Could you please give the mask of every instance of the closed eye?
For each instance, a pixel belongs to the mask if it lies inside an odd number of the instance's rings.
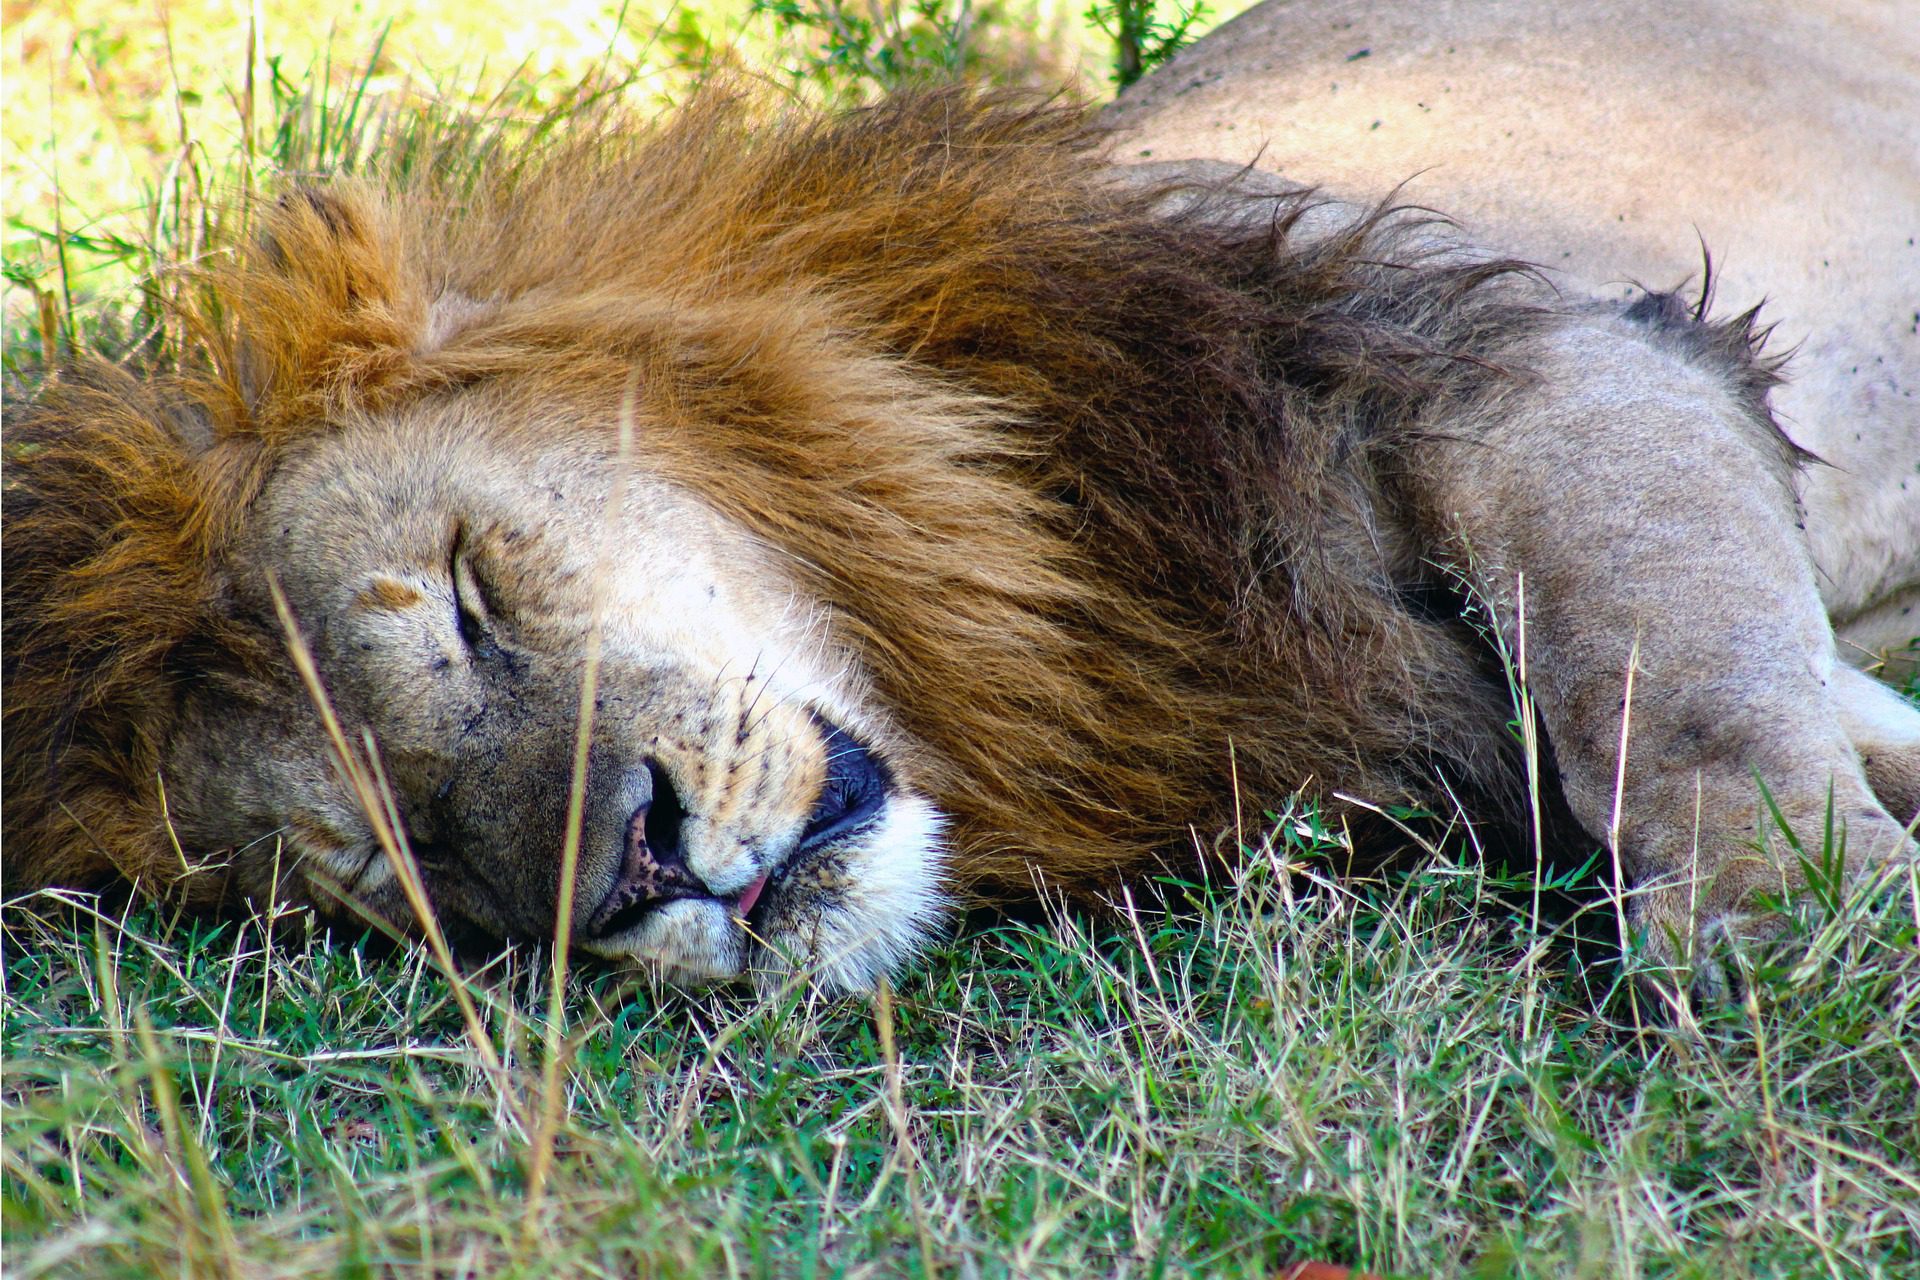
[[[492,657],[496,651],[489,602],[484,585],[474,569],[466,526],[456,526],[449,557],[449,572],[452,585],[458,631],[469,650],[477,657]]]

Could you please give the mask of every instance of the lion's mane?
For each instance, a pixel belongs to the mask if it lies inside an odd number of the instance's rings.
[[[5,778],[8,862],[32,880],[72,882],[114,873],[164,884],[179,860],[167,837],[159,756],[179,687],[213,669],[265,672],[283,660],[273,619],[236,617],[222,590],[224,557],[263,478],[337,421],[489,381],[580,406],[579,420],[609,431],[636,385],[650,406],[645,461],[786,553],[919,751],[902,765],[952,814],[956,874],[979,891],[1026,890],[1036,864],[1060,884],[1085,887],[1231,825],[1236,804],[1337,787],[1384,802],[1507,813],[1515,785],[1498,684],[1436,569],[1421,562],[1402,533],[1395,470],[1411,434],[1516,375],[1481,360],[1533,314],[1510,264],[1428,256],[1409,215],[1380,210],[1330,234],[1302,232],[1312,197],[1280,199],[1258,217],[1220,216],[1232,193],[1141,191],[1111,181],[1100,135],[1074,106],[947,88],[823,120],[714,93],[655,129],[583,128],[570,142],[501,157],[477,190],[450,179],[338,180],[260,210],[261,234],[176,318],[193,338],[177,371],[139,380],[98,361],[59,374],[9,432],[5,540]]]

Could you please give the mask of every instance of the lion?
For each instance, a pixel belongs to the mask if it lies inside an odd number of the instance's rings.
[[[1465,250],[1423,215],[1238,182],[1117,179],[1110,132],[1074,103],[952,86],[901,91],[863,109],[823,115],[710,92],[659,125],[608,124],[504,158],[475,190],[422,165],[404,179],[312,183],[261,209],[259,243],[220,269],[182,322],[196,344],[179,369],[136,374],[96,359],[65,368],[9,428],[5,557],[5,859],[9,891],[121,880],[196,908],[292,901],[412,927],[411,875],[446,928],[489,938],[553,937],[690,982],[807,974],[829,988],[864,989],[912,959],[960,904],[1053,890],[1086,899],[1206,854],[1241,804],[1306,792],[1364,860],[1391,857],[1421,812],[1524,836],[1534,821],[1507,668],[1522,668],[1548,740],[1544,780],[1578,824],[1562,838],[1616,843],[1643,934],[1685,964],[1691,941],[1738,929],[1794,869],[1763,829],[1756,774],[1787,823],[1814,832],[1831,811],[1861,868],[1912,854],[1900,819],[1920,805],[1920,716],[1883,689],[1872,759],[1853,737],[1859,686],[1839,660],[1794,489],[1808,464],[1767,407],[1778,373],[1752,313],[1718,321],[1661,293],[1622,302],[1563,297],[1520,262]],[[1631,659],[1625,803],[1613,810]]]

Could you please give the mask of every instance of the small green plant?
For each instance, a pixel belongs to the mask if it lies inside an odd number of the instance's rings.
[[[913,0],[854,5],[842,0],[753,0],[754,12],[765,15],[798,47],[787,73],[793,80],[819,88],[835,99],[855,99],[911,80],[955,76],[967,68],[976,15],[971,0]]]
[[[1194,0],[1192,4],[1176,3],[1172,18],[1162,18],[1157,0],[1097,0],[1087,11],[1087,20],[1112,38],[1115,50],[1112,79],[1123,90],[1192,41],[1212,14],[1204,0]]]
[[[982,34],[995,34],[1016,24],[1002,8],[957,0],[752,0],[753,12],[769,17],[794,50],[786,72],[796,83],[823,91],[832,100],[856,100],[912,80],[949,77],[978,70],[982,61]],[[1172,18],[1162,17],[1156,0],[1100,0],[1084,11],[1083,20],[1112,40],[1111,82],[1124,89],[1197,37],[1214,15],[1204,0],[1177,4]]]

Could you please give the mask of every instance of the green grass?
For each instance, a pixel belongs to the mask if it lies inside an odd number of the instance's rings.
[[[219,925],[27,903],[6,914],[4,1216],[10,1275],[1174,1275],[1265,1276],[1297,1257],[1331,1258],[1410,1276],[1913,1276],[1920,1261],[1920,962],[1912,904],[1901,891],[1812,922],[1751,970],[1746,1001],[1676,1019],[1651,1016],[1604,950],[1572,944],[1566,922],[1531,932],[1528,887],[1448,864],[1374,883],[1312,886],[1251,850],[1246,877],[1188,911],[1101,926],[1070,918],[968,933],[902,980],[888,1015],[867,1000],[678,993],[602,968],[573,975],[556,1159],[537,1205],[527,1190],[545,1024],[545,960],[519,950],[474,967],[469,978],[502,1074],[486,1071],[426,950],[331,937],[302,912]]]
[[[1297,869],[1315,839],[1292,819],[1247,856],[1245,878],[1171,914],[974,927],[901,979],[890,1001],[677,993],[601,967],[568,978],[557,1124],[543,1130],[550,965],[536,950],[468,958],[484,1052],[427,950],[327,932],[304,913],[215,924],[39,896],[5,908],[0,1001],[0,1208],[8,1276],[298,1275],[1265,1275],[1297,1257],[1331,1258],[1405,1276],[1914,1276],[1920,1268],[1920,888],[1910,881],[1866,902],[1803,905],[1794,934],[1748,963],[1744,1001],[1699,1012],[1659,1009],[1614,956],[1612,902],[1535,916],[1533,885],[1446,860],[1383,881],[1329,885]],[[282,56],[239,132],[213,87],[189,103],[179,82],[100,44],[114,28],[97,0],[75,0],[73,38],[91,77],[73,125],[59,97],[45,149],[9,151],[7,362],[10,395],[31,393],[46,344],[167,360],[164,300],[244,225],[242,194],[365,154],[367,133],[405,117],[424,154],[481,164],[494,125],[472,126],[476,106],[512,132],[559,126],[584,94],[662,94],[668,72],[621,57],[547,76],[423,80],[397,26],[370,64]],[[232,65],[214,74],[184,34],[176,48],[187,82],[238,84]],[[16,188],[11,175],[36,161],[64,163],[62,185]],[[51,21],[29,13],[23,41]]]

